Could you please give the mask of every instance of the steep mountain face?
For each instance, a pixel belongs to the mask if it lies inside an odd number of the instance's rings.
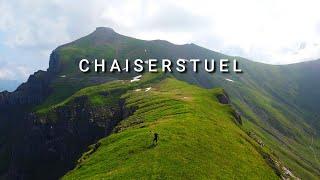
[[[98,106],[98,107],[91,106],[88,97],[84,96],[79,96],[69,103],[53,110],[45,114],[41,114],[33,113],[28,115],[23,124],[24,130],[20,132],[23,138],[16,141],[11,152],[12,153],[10,165],[10,170],[5,177],[11,179],[57,179],[74,167],[76,160],[80,157],[82,152],[86,150],[89,145],[95,142],[99,139],[109,134],[118,121],[123,119],[132,113],[129,109],[124,108],[124,102],[120,100],[111,104],[107,107]]]
[[[30,76],[27,82],[20,85],[13,93],[5,92],[0,93],[0,106],[6,107],[14,105],[36,104],[41,102],[50,92],[49,88],[48,87],[52,78],[52,74],[43,71],[39,71]]]
[[[214,77],[218,86],[224,87],[229,94],[234,105],[242,114],[247,124],[245,124],[251,132],[252,128],[256,134],[278,154],[288,165],[303,177],[311,178],[313,173],[319,175],[319,125],[320,126],[318,105],[320,101],[319,91],[320,83],[316,80],[320,75],[319,66],[320,60],[291,65],[281,66],[275,66],[251,62],[241,58],[237,58],[243,61],[242,66],[244,73],[240,76],[231,74],[228,78],[234,80],[233,82],[227,81],[218,77]]]
[[[13,93],[5,92],[0,93],[0,158],[5,160],[0,162],[0,173],[14,177],[43,178],[48,172],[42,169],[57,169],[51,171],[52,177],[58,177],[74,166],[76,160],[86,148],[90,144],[107,135],[116,125],[120,121],[133,112],[124,110],[118,98],[124,93],[116,94],[117,100],[107,98],[99,93],[91,96],[93,98],[86,99],[88,90],[81,88],[118,80],[126,80],[134,76],[134,72],[128,73],[83,73],[78,70],[78,63],[82,58],[93,59],[114,59],[123,60],[128,58],[132,60],[138,58],[147,59],[152,58],[161,59],[165,58],[173,60],[181,58],[216,59],[226,58],[231,60],[236,58],[243,73],[239,74],[230,73],[226,74],[217,73],[211,74],[200,68],[198,73],[187,72],[182,74],[175,72],[171,74],[178,79],[207,88],[222,87],[230,98],[232,105],[241,115],[242,130],[257,143],[263,146],[269,153],[278,158],[298,176],[303,178],[316,179],[320,176],[320,140],[320,113],[319,109],[320,97],[320,81],[316,80],[320,77],[320,60],[292,65],[276,66],[253,62],[243,58],[224,55],[192,44],[176,45],[161,40],[145,41],[132,38],[121,35],[108,28],[101,27],[89,35],[55,49],[50,56],[49,67],[47,71],[39,71],[33,75]],[[97,107],[91,107],[92,103],[109,106],[101,108]],[[37,164],[46,164],[40,168]],[[78,97],[79,93],[85,97]],[[69,145],[71,141],[77,143]],[[37,162],[31,166],[30,162]],[[65,149],[70,149],[68,154]],[[32,156],[35,154],[44,156]]]

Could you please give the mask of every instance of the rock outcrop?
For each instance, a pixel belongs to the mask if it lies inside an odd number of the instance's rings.
[[[233,115],[234,117],[236,122],[240,125],[242,125],[242,119],[240,113],[238,111],[234,110]]]
[[[103,137],[110,134],[119,121],[129,116],[133,113],[132,109],[125,109],[124,100],[119,99],[118,103],[108,106],[91,106],[87,97],[83,96],[74,99],[72,103],[56,108],[43,115],[31,113],[25,118],[24,123],[25,131],[21,132],[24,138],[19,141],[12,150],[11,162],[7,176],[10,179],[40,179],[47,178],[49,173],[52,179],[57,179],[75,166],[76,159],[79,159],[82,153],[87,150],[87,147]]]
[[[0,93],[0,112],[2,108],[7,108],[11,106],[17,106],[24,105],[31,106],[39,104],[51,93],[50,84],[61,70],[61,65],[59,55],[55,49],[50,56],[49,64],[49,68],[45,71],[40,70],[29,76],[27,82],[23,83],[13,92],[9,92],[5,91]]]
[[[218,101],[222,104],[229,104],[230,102],[229,98],[226,93],[221,94],[217,95],[217,97]]]
[[[231,104],[231,103],[230,99],[228,95],[224,90],[223,93],[217,95],[217,100],[218,98],[219,103],[224,104]],[[242,119],[240,113],[236,110],[235,109],[236,108],[232,108],[235,110],[233,110],[232,114],[235,119],[235,122],[240,125],[242,125]]]
[[[55,50],[50,54],[49,67],[47,71],[48,71],[48,72],[56,74],[60,72],[62,67],[60,66],[62,66],[60,62],[59,56],[56,50]]]
[[[23,83],[13,92],[9,92],[5,91],[0,93],[0,110],[9,106],[29,105],[35,105],[40,103],[50,94],[51,90],[49,87],[49,85],[55,74],[44,71],[37,71],[32,75],[28,78],[27,82]]]

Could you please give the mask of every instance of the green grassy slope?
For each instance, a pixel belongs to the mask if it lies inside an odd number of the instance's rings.
[[[319,133],[320,125],[320,116],[319,112],[320,94],[319,67],[320,61],[284,66],[276,66],[253,62],[243,58],[224,55],[193,44],[175,45],[165,41],[145,41],[123,36],[107,28],[100,28],[89,35],[68,44],[61,46],[55,50],[59,56],[62,68],[58,76],[66,75],[66,77],[57,77],[52,84],[53,93],[49,96],[43,104],[34,109],[38,112],[45,111],[69,97],[80,89],[92,85],[119,79],[127,79],[134,75],[114,74],[107,73],[103,74],[92,73],[84,74],[77,71],[79,58],[116,58],[120,60],[124,58],[159,58],[168,58],[172,60],[179,58],[221,59],[219,58],[238,59],[240,67],[245,72],[241,74],[209,74],[200,69],[200,73],[174,73],[175,78],[207,88],[222,87],[229,95],[234,105],[244,118],[244,125],[247,132],[254,132],[290,169],[301,178],[316,179],[320,177],[320,137]],[[225,80],[226,78],[233,79],[233,83]]]
[[[233,111],[230,105],[223,105],[218,102],[216,96],[222,93],[222,89],[203,89],[171,78],[167,78],[158,83],[146,84],[142,87],[138,86],[124,94],[122,98],[126,100],[126,106],[138,108],[134,114],[120,123],[113,134],[99,141],[98,145],[93,145],[92,149],[81,158],[77,167],[62,179],[124,179],[148,179],[152,178],[189,179],[238,178],[249,179],[278,179],[278,177],[257,150],[253,142],[234,122]],[[152,144],[153,132],[159,133],[159,141],[157,145]],[[151,90],[146,92],[144,88],[150,86]],[[105,91],[100,85],[99,91]]]
[[[320,95],[318,90],[320,86],[320,82],[316,80],[320,71],[315,71],[319,65],[320,61],[308,62],[299,64],[284,66],[276,66],[256,63],[240,58],[238,59],[242,61],[242,67],[245,72],[241,75],[237,75],[231,74],[224,77],[213,76],[216,86],[224,87],[230,96],[234,106],[240,111],[245,118],[244,122],[248,132],[249,130],[259,135],[263,142],[271,148],[291,169],[295,173],[302,178],[313,179],[318,179],[320,175],[320,163],[319,159],[320,155],[319,126],[320,124],[317,117],[318,111],[312,110],[319,106],[318,104]],[[224,79],[229,78],[234,80],[234,82],[229,82]]]

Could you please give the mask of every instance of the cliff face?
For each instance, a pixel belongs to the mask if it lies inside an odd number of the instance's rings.
[[[23,165],[19,162],[16,161],[19,159],[24,161],[40,154],[31,149],[37,148],[40,152],[46,142],[42,141],[48,136],[44,134],[48,132],[45,126],[37,126],[33,121],[35,117],[28,115],[35,106],[43,102],[49,95],[52,91],[50,87],[51,82],[54,80],[58,71],[59,64],[59,60],[54,51],[50,58],[50,66],[48,71],[38,71],[31,75],[26,82],[22,84],[13,92],[8,92],[6,91],[0,92],[0,157],[1,161],[0,166],[0,180],[4,174],[18,174],[17,179],[22,173],[16,173],[19,166]],[[36,152],[32,157],[30,152]],[[26,168],[30,164],[25,164]]]
[[[76,98],[72,104],[54,109],[46,115],[42,116],[31,113],[36,106],[44,102],[48,96],[53,94],[54,88],[51,86],[57,81],[67,84],[72,82],[79,83],[80,78],[74,77],[65,77],[57,76],[62,70],[61,56],[59,58],[59,48],[64,47],[62,46],[51,52],[48,71],[39,71],[30,76],[26,82],[22,84],[13,92],[0,92],[0,179],[42,179],[52,175],[52,179],[56,179],[73,167],[75,162],[87,147],[102,137],[109,134],[118,121],[132,113],[132,110],[128,110],[124,109],[124,102],[120,100],[116,107],[91,107],[88,103],[88,99],[85,97]],[[97,80],[93,78],[86,80],[84,84],[77,84],[80,86],[88,86],[91,84],[99,84],[113,78],[105,78]],[[112,41],[115,31],[108,30],[111,35],[108,40]],[[105,29],[98,28],[94,36],[98,33],[104,33]],[[68,83],[63,81],[69,80]]]
[[[50,57],[50,61],[48,71],[41,71],[41,70],[36,72],[28,78],[27,82],[23,83],[13,92],[9,92],[5,91],[0,93],[0,112],[2,108],[7,108],[11,106],[27,105],[30,106],[34,105],[39,104],[50,94],[51,90],[49,86],[51,82],[59,71],[60,64],[58,54],[53,51]]]
[[[26,116],[24,122],[24,129],[21,133],[24,138],[17,141],[12,149],[11,160],[8,172],[5,178],[14,179],[41,179],[48,178],[57,179],[73,167],[75,162],[85,150],[87,150],[88,145],[95,143],[99,139],[109,134],[118,122],[123,119],[132,114],[133,110],[126,109],[123,100],[119,100],[116,106],[110,107],[101,106],[95,107],[89,105],[87,97],[83,96],[75,99],[71,104],[54,109],[46,115],[37,115],[33,113]]]
[[[57,53],[55,49],[50,55],[49,65],[48,72],[56,74],[60,72],[61,68],[61,64],[60,62],[58,53]]]
[[[28,81],[22,84],[18,87],[16,91],[10,93],[10,92],[5,91],[0,93],[0,107],[16,105],[34,105],[39,103],[43,101],[46,96],[50,93],[49,84],[52,78],[53,74],[45,72],[46,71],[38,71],[29,77]]]

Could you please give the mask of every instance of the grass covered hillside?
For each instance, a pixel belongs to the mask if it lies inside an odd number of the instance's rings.
[[[238,58],[241,62],[244,73],[240,75],[230,74],[221,77],[213,75],[213,79],[217,87],[223,87],[229,95],[232,103],[235,107],[243,115],[244,125],[248,131],[254,132],[260,139],[276,153],[279,158],[289,166],[291,170],[301,178],[312,179],[319,179],[320,175],[320,147],[319,132],[320,122],[318,109],[320,101],[320,83],[317,79],[320,75],[320,61],[313,61],[290,65],[281,65],[279,66],[256,63],[242,58]],[[226,81],[226,77],[233,81]]]
[[[226,58],[231,60],[235,58],[239,61],[239,66],[243,70],[243,74],[223,74],[219,73],[211,74],[205,72],[200,68],[198,73],[172,73],[176,78],[205,88],[222,87],[228,93],[236,109],[243,115],[244,125],[248,132],[253,132],[283,161],[289,166],[292,171],[300,177],[317,179],[320,175],[319,152],[320,147],[319,134],[319,115],[317,108],[319,100],[320,84],[316,79],[319,75],[319,61],[285,66],[275,66],[255,62],[239,57],[224,55],[193,44],[175,45],[166,41],[157,40],[153,41],[145,41],[121,35],[108,28],[101,27],[89,35],[57,48],[53,53],[51,60],[51,65],[49,69],[58,71],[58,75],[51,84],[52,92],[45,102],[35,108],[35,111],[40,111],[64,100],[80,89],[89,86],[106,82],[131,78],[133,74],[119,73],[91,73],[83,74],[78,71],[78,61],[82,58],[101,58],[110,59],[115,58],[119,60],[141,58],[158,58],[168,58],[172,60],[179,58],[219,59]]]
[[[234,111],[230,105],[219,103],[217,96],[223,94],[223,89],[203,89],[172,78],[166,78],[161,81],[139,85],[139,83],[128,83],[129,85],[138,84],[120,97],[125,100],[126,107],[136,109],[133,114],[119,123],[112,134],[91,146],[91,149],[80,158],[76,168],[65,175],[62,179],[157,179],[162,178],[177,179],[204,179],[225,178],[232,179],[236,177],[246,179],[275,179],[279,178],[268,162],[262,155],[263,150],[235,123]],[[159,133],[159,141],[156,145],[152,143],[154,133]],[[109,91],[101,85],[96,87],[100,92]],[[81,92],[89,92],[89,87]]]
[[[291,173],[302,179],[319,179],[320,175],[320,80],[320,60],[290,65],[275,66],[251,61],[240,57],[229,56],[192,44],[177,45],[161,40],[144,41],[119,34],[109,28],[99,27],[89,35],[56,48],[51,54],[48,70],[36,73],[14,93],[3,93],[0,98],[0,102],[21,104],[24,106],[4,106],[0,110],[0,122],[8,125],[1,125],[0,142],[0,177],[22,177],[26,179],[43,179],[49,177],[60,177],[73,168],[76,161],[89,145],[104,137],[80,159],[76,169],[67,174],[64,178],[93,177],[121,177],[124,173],[130,177],[137,175],[156,178],[157,175],[197,177],[238,177],[249,178],[274,177],[275,172],[285,177]],[[129,83],[136,73],[98,73],[94,72],[84,73],[80,72],[78,64],[82,58],[108,60],[118,59],[123,66],[123,59],[170,59],[174,61],[180,58],[189,59],[237,59],[242,70],[242,74],[226,73],[207,73],[201,65],[197,74],[190,71],[183,73],[174,72],[169,75],[159,75],[145,74],[140,82]],[[211,88],[223,88],[231,101],[229,106],[218,103],[216,97],[222,90]],[[160,134],[160,142],[156,147],[151,144],[154,131]],[[235,125],[234,114],[241,115],[242,125]],[[23,115],[21,107],[28,107]]]

